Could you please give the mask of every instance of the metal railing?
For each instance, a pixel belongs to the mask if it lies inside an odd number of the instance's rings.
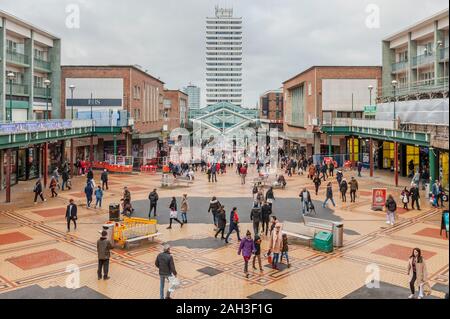
[[[37,68],[47,70],[51,70],[51,63],[48,61],[43,60],[36,58],[34,60],[34,67]]]
[[[15,95],[29,95],[28,86],[23,84],[19,84],[13,83],[10,89],[10,84],[7,84],[6,86],[6,90],[7,88],[6,94],[9,95],[12,89],[12,94]]]
[[[401,61],[392,64],[392,72],[397,72],[406,69],[408,65],[408,61]]]
[[[429,54],[423,54],[412,58],[412,65],[413,67],[427,64],[431,64],[431,63],[435,62],[435,54],[433,53]]]
[[[26,55],[13,50],[7,49],[6,52],[6,60],[9,62],[17,63],[25,65],[28,65],[29,63],[29,57]]]
[[[444,47],[446,48],[441,48],[439,51],[440,56],[440,60],[448,60],[449,58],[449,47]]]
[[[34,87],[34,96],[41,97],[47,98],[47,94],[50,98],[51,96],[51,88],[41,87]],[[48,89],[48,93],[47,91]]]
[[[381,120],[367,120],[363,119],[341,118],[335,118],[330,121],[323,121],[322,127],[323,126],[346,127],[357,127],[368,128],[383,129],[387,129],[392,130],[397,129],[397,122],[393,120],[387,120],[389,121]]]
[[[398,86],[395,90],[395,96],[400,97],[398,96],[412,95],[426,93],[430,93],[449,92],[449,77],[442,77],[440,78],[436,78],[424,80],[403,84]],[[390,85],[391,86],[381,88],[382,93],[382,97],[394,97],[394,88]]]

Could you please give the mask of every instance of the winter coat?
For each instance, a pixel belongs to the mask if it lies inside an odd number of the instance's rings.
[[[159,269],[159,275],[162,276],[166,276],[177,275],[177,273],[175,267],[173,258],[171,254],[167,252],[161,252],[157,257],[155,262],[155,266]]]
[[[253,239],[248,239],[246,236],[245,238],[241,240],[238,252],[239,255],[241,255],[241,252],[243,257],[251,257],[252,253],[256,251],[256,248]]]
[[[93,189],[91,183],[90,183],[85,187],[84,191],[87,197],[88,198],[92,198],[93,193]]]
[[[62,180],[64,181],[68,181],[69,179],[69,172],[67,171],[63,171],[62,176]]]
[[[303,191],[301,192],[299,196],[301,198],[301,202],[310,202],[311,198],[310,193],[307,189],[306,191],[306,199],[304,194],[305,192]]]
[[[282,226],[278,234],[276,233],[276,229],[273,230],[270,240],[269,248],[272,253],[280,253],[282,249],[283,244],[282,235]]]
[[[281,253],[282,252],[288,252],[289,248],[288,247],[288,241],[287,237],[285,238],[283,238],[282,245]]]
[[[72,206],[72,209],[71,211],[70,208],[71,205],[69,204],[66,209],[66,213],[65,217],[66,219],[71,218],[77,218],[77,207],[74,203]]]
[[[104,171],[105,172],[102,172],[101,176],[101,180],[104,182],[108,181],[108,173]]]
[[[395,201],[396,200],[390,199],[389,198],[386,202],[385,207],[386,207],[388,211],[393,212],[395,212],[397,208],[397,205]]]
[[[330,199],[333,198],[333,191],[331,186],[327,186],[326,194],[326,198]]]
[[[339,187],[340,188],[340,192],[342,193],[346,193],[348,188],[348,185],[346,181],[344,181],[346,180],[342,181]]]
[[[358,183],[356,179],[352,179],[352,181],[351,179],[349,183],[350,187],[350,190],[353,191],[357,191],[358,189]]]
[[[255,223],[257,223],[261,222],[262,218],[262,216],[261,209],[257,207],[253,207],[255,208],[252,208],[250,216],[250,220],[251,220]]]
[[[94,177],[93,171],[91,169],[87,174],[87,179],[93,179]]]
[[[316,176],[315,178],[314,176],[313,182],[316,186],[320,186],[321,184],[321,180],[320,178]]]
[[[419,189],[416,187],[412,187],[410,190],[410,194],[413,200],[421,198],[420,197]]]
[[[275,199],[274,197],[273,190],[269,189],[266,193],[265,197],[266,201],[268,199]]]
[[[221,210],[223,209],[219,210],[217,217],[218,217],[218,228],[225,228],[226,224],[226,214],[225,210]]]
[[[263,222],[269,222],[270,218],[271,213],[272,215],[272,210],[270,206],[271,205],[266,204],[261,207],[261,218]]]
[[[40,194],[42,193],[42,185],[39,181],[39,183],[36,183],[33,190],[35,193]]]
[[[106,260],[110,258],[110,250],[113,249],[113,245],[111,243],[107,238],[103,237],[97,241],[97,245],[98,259],[101,260]]]
[[[151,203],[156,204],[159,199],[159,198],[158,194],[154,191],[153,191],[149,193],[148,199],[149,199]]]
[[[216,213],[220,208],[220,202],[217,200],[212,200],[210,201],[210,205],[208,211],[209,212]]]
[[[98,187],[95,191],[95,194],[96,198],[102,199],[103,197],[103,193],[102,189],[98,189]]]
[[[177,211],[177,204],[176,200],[172,199],[169,206],[170,210],[175,211]]]
[[[315,175],[316,170],[314,166],[312,164],[309,168],[309,176],[311,177]]]
[[[189,204],[187,198],[185,198],[183,197],[181,201],[180,210],[185,213],[186,212],[189,210]]]
[[[428,273],[425,261],[422,256],[422,261],[421,263],[417,263],[417,261],[415,265],[416,269],[416,281],[415,283],[417,287],[421,284],[428,281]],[[412,279],[413,275],[413,261],[414,257],[410,257],[408,262],[407,271],[408,275],[410,276],[410,280]]]
[[[124,201],[132,202],[131,201],[131,194],[129,190],[125,190],[123,195]]]
[[[54,188],[52,189],[56,188],[57,184],[57,182],[55,178],[52,178],[50,183],[50,187],[51,189]]]

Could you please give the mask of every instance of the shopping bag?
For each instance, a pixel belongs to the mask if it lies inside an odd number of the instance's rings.
[[[168,291],[171,292],[172,292],[180,286],[180,281],[174,276],[172,275],[168,277],[169,285]]]
[[[430,284],[428,282],[424,282],[426,283],[421,284],[422,288],[422,291],[425,296],[427,296],[431,295],[432,290]]]
[[[170,218],[177,218],[178,214],[178,212],[174,210],[171,210],[170,213]]]

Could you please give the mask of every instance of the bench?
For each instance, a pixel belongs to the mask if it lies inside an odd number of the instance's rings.
[[[314,228],[306,226],[303,224],[284,222],[283,224],[282,233],[292,237],[308,241],[309,246],[311,247],[311,243],[315,236],[316,232]]]
[[[187,186],[189,186],[191,184],[193,184],[193,180],[189,180],[191,179],[185,177],[171,178],[170,179],[168,175],[163,175],[161,182],[161,186],[164,187],[169,187],[176,186],[182,183],[183,183]]]
[[[305,226],[328,231],[333,232],[335,225],[335,223],[331,221],[326,220],[307,216],[303,216]]]

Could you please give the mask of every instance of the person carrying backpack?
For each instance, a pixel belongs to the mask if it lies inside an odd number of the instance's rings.
[[[225,241],[228,245],[229,241],[228,242],[229,237],[233,231],[236,231],[237,235],[238,241],[242,241],[241,240],[239,232],[239,225],[238,227],[239,222],[239,218],[236,207],[234,207],[231,212],[230,215],[230,222],[229,231],[225,239]]]
[[[392,195],[389,195],[385,205],[387,213],[387,219],[386,223],[391,225],[392,226],[394,225],[395,219],[395,213],[397,209],[397,205]]]

